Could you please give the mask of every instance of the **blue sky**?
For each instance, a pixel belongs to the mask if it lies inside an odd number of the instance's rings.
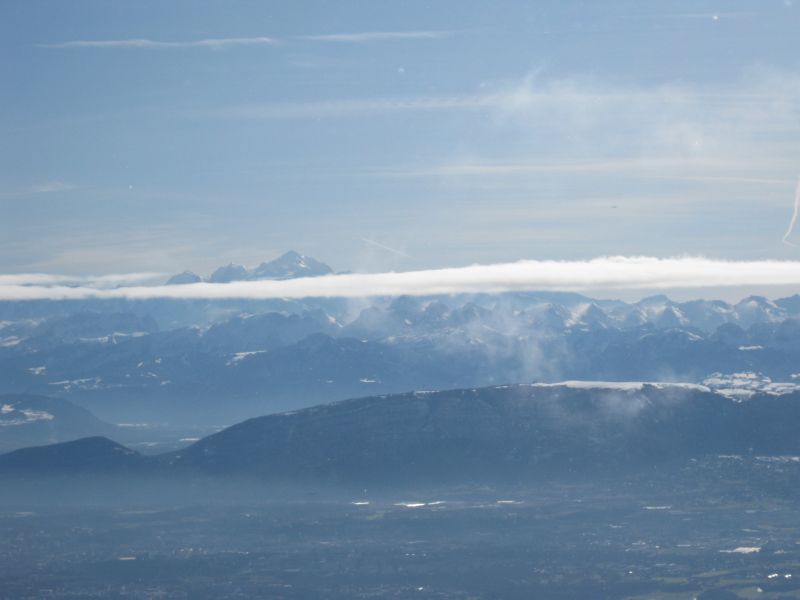
[[[800,162],[800,10],[791,0],[527,2],[45,2],[5,1],[0,8],[0,272],[103,273],[194,269],[202,274],[227,261],[255,264],[291,248],[319,257],[340,270],[418,269],[525,259],[580,259],[603,255],[704,256],[735,259],[798,258],[799,248],[781,242],[791,216]]]

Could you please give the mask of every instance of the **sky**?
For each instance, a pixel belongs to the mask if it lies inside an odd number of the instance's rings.
[[[800,259],[800,232],[790,231],[800,166],[800,3],[793,0],[621,0],[509,2],[450,1],[214,2],[5,0],[0,13],[0,273],[110,274],[193,270],[203,275],[230,261],[254,266],[291,248],[329,263],[336,271],[404,271],[530,260],[583,260],[605,256],[699,257],[754,261]]]

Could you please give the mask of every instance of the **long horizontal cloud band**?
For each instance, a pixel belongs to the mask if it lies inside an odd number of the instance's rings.
[[[351,298],[373,296],[426,295],[465,293],[491,293],[512,291],[667,288],[692,288],[752,285],[800,285],[800,261],[724,261],[698,258],[605,257],[586,261],[538,261],[530,260],[511,263],[428,270],[366,274],[346,274],[278,281],[270,280],[226,283],[222,284],[202,283],[168,286],[134,286],[109,289],[84,286],[0,284],[0,300],[115,298],[141,299],[162,298],[189,299],[255,299],[329,297]]]

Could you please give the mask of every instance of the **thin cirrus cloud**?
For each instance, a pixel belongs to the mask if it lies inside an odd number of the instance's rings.
[[[561,125],[583,133],[594,133],[593,129],[616,126],[619,136],[644,129],[654,144],[682,137],[690,138],[693,144],[702,143],[703,124],[710,122],[714,128],[721,123],[736,130],[757,129],[760,133],[777,132],[796,127],[795,107],[800,93],[800,78],[794,73],[765,73],[746,76],[736,85],[716,87],[673,84],[642,87],[628,86],[607,86],[579,78],[544,80],[534,74],[492,89],[455,94],[354,98],[286,103],[270,103],[228,106],[211,112],[211,116],[248,119],[312,118],[360,116],[366,114],[418,111],[486,111],[492,118],[491,122],[498,127],[510,126],[515,131],[533,128],[556,128]]]
[[[493,95],[467,95],[390,97],[359,99],[348,99],[313,102],[282,103],[236,106],[213,111],[210,115],[224,118],[241,119],[291,119],[356,116],[374,113],[389,113],[409,111],[479,110],[498,105],[503,99]]]
[[[98,287],[121,285],[153,280],[163,276],[163,273],[153,272],[139,272],[141,273],[111,274],[96,276],[74,276],[39,273],[5,274],[0,274],[0,287],[7,286],[35,286],[72,285]]]
[[[76,186],[60,181],[49,181],[31,185],[28,192],[32,194],[53,193],[67,191],[72,189]]]
[[[295,39],[311,41],[349,43],[363,43],[381,41],[406,40],[419,39],[439,39],[451,36],[456,32],[452,31],[436,30],[419,30],[417,31],[380,31],[349,33],[341,33],[299,36]]]
[[[196,40],[176,41],[167,41],[139,38],[108,40],[77,40],[39,45],[45,48],[92,48],[99,49],[132,48],[136,49],[203,48],[215,49],[238,46],[254,46],[275,45],[281,42],[279,38],[268,36],[259,36],[255,37],[213,38]],[[378,31],[347,33],[339,33],[297,36],[291,39],[303,41],[343,43],[357,43],[428,39],[438,39],[452,35],[452,31],[420,30],[418,31]]]
[[[42,181],[42,182],[31,184],[26,187],[13,190],[0,192],[0,200],[50,194],[56,194],[69,191],[75,189],[75,185],[61,181]]]
[[[234,282],[222,284],[200,283],[183,285],[137,286],[100,289],[88,286],[40,285],[19,285],[0,282],[0,300],[114,298],[141,299],[165,298],[182,299],[260,299],[326,297],[350,298],[405,295],[422,296],[444,294],[555,290],[559,291],[694,288],[759,285],[800,285],[800,261],[727,261],[696,257],[665,258],[616,256],[577,261],[552,261],[530,260],[508,263],[415,271],[333,275],[310,278]]]
[[[112,40],[80,40],[49,44],[40,44],[40,47],[51,48],[92,48],[103,49],[124,48],[147,49],[184,48],[207,48],[211,49],[238,46],[255,46],[274,45],[278,43],[277,39],[260,35],[259,37],[217,38],[183,41],[160,41],[143,38]]]

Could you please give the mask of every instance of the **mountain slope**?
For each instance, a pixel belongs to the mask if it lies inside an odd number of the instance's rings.
[[[0,474],[5,475],[37,476],[46,475],[60,476],[81,473],[97,474],[101,473],[118,475],[128,471],[142,468],[147,463],[147,459],[136,452],[104,437],[88,437],[83,439],[44,446],[23,448],[0,456]]]
[[[434,392],[422,392],[362,398],[252,419],[205,438],[181,451],[145,458],[106,439],[90,438],[66,444],[22,450],[0,457],[0,475],[75,473],[107,473],[116,468],[171,477],[186,476],[219,477],[242,476],[277,483],[352,484],[363,485],[515,483],[545,479],[587,479],[604,474],[623,474],[663,467],[687,465],[690,460],[723,456],[775,457],[800,455],[800,395],[755,395],[747,402],[735,402],[704,387],[685,384],[570,382]]]
[[[118,433],[117,427],[95,417],[92,413],[65,400],[26,394],[2,394],[0,398],[0,452],[6,452],[21,447],[56,443],[91,436],[103,435],[115,437]]]
[[[735,403],[700,386],[657,384],[577,384],[514,386],[440,392],[423,392],[358,399],[250,420],[203,439],[187,449],[160,458],[171,469],[188,469],[214,475],[242,474],[271,480],[296,481],[355,481],[360,483],[506,481],[552,476],[588,475],[603,470],[650,468],[671,461],[709,455],[753,453],[778,454],[800,453],[800,442],[794,432],[800,424],[800,408],[795,397],[758,397],[746,403]]]

